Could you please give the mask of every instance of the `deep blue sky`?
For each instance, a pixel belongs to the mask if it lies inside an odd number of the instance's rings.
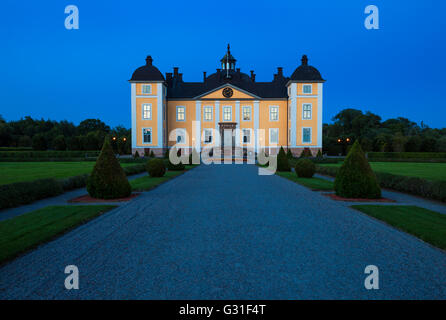
[[[299,64],[302,53],[308,55],[310,64],[318,68],[326,80],[324,94],[324,122],[328,122],[341,109],[349,107],[372,111],[386,118],[403,116],[417,122],[423,121],[431,127],[446,127],[446,108],[444,96],[446,89],[446,23],[444,17],[446,6],[445,1],[385,1],[381,0],[329,1],[266,1],[262,0],[248,1],[119,1],[70,0],[66,1],[31,1],[3,0],[0,12],[0,114],[9,121],[29,115],[38,118],[61,120],[66,119],[77,123],[86,118],[100,118],[112,127],[119,124],[130,127],[130,86],[128,81],[134,69],[144,64],[146,55],[151,53],[155,64],[163,74],[178,65],[185,81],[202,81],[202,71],[214,73],[229,41],[238,66],[247,73],[254,68],[258,81],[270,81],[278,66],[284,67],[284,72],[288,77]],[[363,25],[365,17],[364,8],[369,4],[376,4],[380,11],[380,30],[366,30]],[[80,30],[65,30],[65,5],[76,4],[80,12]]]

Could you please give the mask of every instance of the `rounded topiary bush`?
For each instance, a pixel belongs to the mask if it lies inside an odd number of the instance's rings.
[[[102,199],[108,199],[123,198],[129,196],[131,193],[131,187],[123,170],[112,149],[109,139],[106,138],[101,151],[91,174],[88,179],[87,186],[87,190],[91,197]]]
[[[336,176],[334,184],[336,195],[347,198],[363,198],[374,199],[381,198],[381,190],[376,177],[370,166],[358,141],[356,141],[344,161]]]
[[[312,178],[316,170],[315,164],[311,160],[303,158],[297,161],[295,169],[297,176],[303,178]]]
[[[148,161],[146,165],[146,169],[150,176],[151,177],[161,177],[165,175],[166,169],[164,162],[162,159],[153,158]]]
[[[277,171],[291,171],[290,164],[289,166],[289,161],[287,155],[284,150],[283,147],[281,147],[277,156]]]

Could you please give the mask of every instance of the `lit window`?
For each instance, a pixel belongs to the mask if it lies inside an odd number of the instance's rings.
[[[249,129],[243,129],[243,143],[245,144],[249,144],[251,141],[251,130]]]
[[[143,143],[150,143],[148,144],[152,143],[152,141],[151,128],[143,128]]]
[[[212,130],[210,129],[205,129],[204,132],[205,135],[204,140],[205,143],[211,143],[212,141]]]
[[[151,91],[152,88],[151,85],[142,85],[142,93],[145,94],[150,94],[152,93],[152,89]]]
[[[311,128],[303,128],[302,131],[303,129],[302,133],[303,131],[302,138],[302,142],[305,143],[311,143]]]
[[[151,120],[152,116],[151,104],[144,104],[142,105],[143,107],[143,119],[146,120]]]
[[[311,94],[312,92],[312,85],[310,84],[308,85],[303,85],[303,93],[306,94]]]
[[[270,106],[270,121],[278,121],[279,117],[279,110],[278,106]]]
[[[251,121],[251,106],[243,106],[242,109],[242,113],[243,121]]]
[[[176,117],[177,121],[185,121],[185,107],[183,106],[177,106],[176,109]]]
[[[269,132],[270,134],[269,140],[270,144],[278,144],[279,140],[279,129],[277,128],[271,128]]]
[[[303,104],[303,119],[311,119],[312,117],[312,104]]]
[[[224,106],[223,109],[223,120],[226,121],[231,121],[232,119],[232,107],[230,106]]]
[[[204,109],[204,121],[212,121],[212,107],[210,106],[205,106]]]

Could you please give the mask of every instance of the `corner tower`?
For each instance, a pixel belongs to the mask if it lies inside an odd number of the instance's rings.
[[[153,151],[155,155],[159,156],[163,154],[166,146],[166,89],[164,76],[153,64],[153,60],[151,56],[147,56],[145,65],[140,67],[135,70],[129,82],[131,83],[131,107],[132,129],[132,154],[138,153],[140,156]]]
[[[287,84],[287,88],[289,109],[289,142],[289,147],[294,155],[299,156],[304,149],[309,148],[314,156],[317,154],[318,150],[322,150],[322,122],[323,100],[323,84],[325,81],[318,70],[312,66],[308,65],[308,57],[304,54],[301,59],[301,64],[292,74]]]

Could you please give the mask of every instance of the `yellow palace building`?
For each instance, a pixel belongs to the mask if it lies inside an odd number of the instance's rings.
[[[220,61],[220,66],[215,73],[208,75],[204,71],[202,82],[185,82],[177,67],[173,68],[173,73],[166,73],[165,77],[154,65],[151,56],[146,57],[146,64],[135,70],[130,80],[131,88],[132,152],[138,151],[139,155],[152,151],[157,155],[164,154],[167,148],[175,146],[188,152],[193,148],[199,151],[208,146],[226,146],[258,152],[262,149],[271,154],[277,153],[280,146],[290,149],[294,155],[299,156],[304,149],[308,148],[315,155],[322,147],[323,78],[317,69],[309,65],[307,55],[302,57],[300,66],[288,77],[283,74],[283,68],[279,67],[271,82],[257,82],[254,71],[250,71],[250,75],[242,72],[236,66],[236,60],[231,53],[228,45],[227,52]]]

